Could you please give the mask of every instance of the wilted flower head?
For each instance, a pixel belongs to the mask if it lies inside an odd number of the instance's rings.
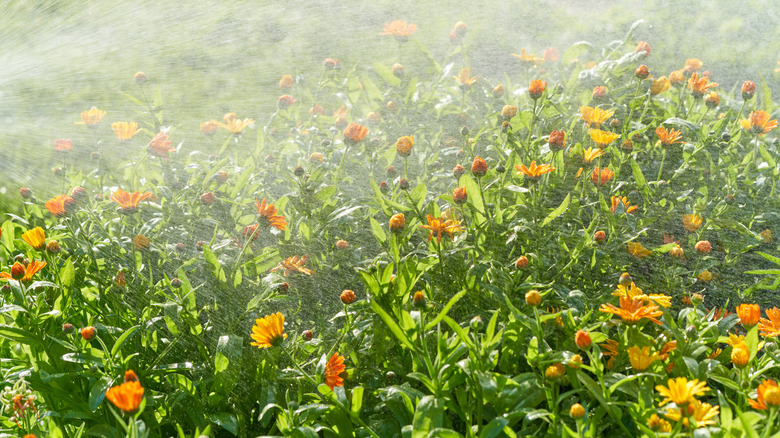
[[[454,43],[459,43],[463,37],[464,38],[466,34],[468,29],[467,25],[464,22],[460,21],[455,24],[455,25],[449,34],[449,39]]]

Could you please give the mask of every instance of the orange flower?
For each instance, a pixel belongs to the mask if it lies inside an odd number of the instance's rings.
[[[389,227],[391,232],[398,233],[402,231],[405,227],[405,218],[403,213],[397,213],[390,218],[389,223]]]
[[[215,120],[211,120],[206,122],[201,123],[200,128],[202,134],[210,136],[214,135],[217,131],[221,124]]]
[[[227,113],[224,117],[225,123],[218,123],[219,126],[228,130],[235,135],[239,135],[243,133],[246,128],[254,123],[254,119],[248,118],[242,120],[237,118],[236,113]]]
[[[411,153],[414,143],[414,139],[411,135],[409,136],[403,136],[397,139],[396,146],[396,150],[399,155],[403,157],[408,157]]]
[[[701,216],[697,214],[683,214],[682,219],[684,227],[688,232],[694,232],[698,230],[701,226],[703,220]]]
[[[72,140],[66,139],[59,139],[54,141],[54,147],[56,151],[62,151],[60,152],[69,151],[72,149]]]
[[[39,261],[33,260],[24,267],[24,272],[21,281],[27,283],[31,281],[33,276],[38,272],[42,270],[47,264],[45,261]],[[0,272],[0,277],[8,279],[14,279],[14,275],[4,272]],[[18,262],[14,264],[16,266]],[[18,265],[21,267],[21,264]]]
[[[389,23],[385,23],[384,27],[384,31],[378,35],[390,35],[395,37],[398,41],[403,42],[407,40],[409,35],[413,34],[417,30],[417,26],[414,24],[410,24],[402,20],[395,20]]]
[[[451,219],[444,220],[444,218],[434,218],[431,214],[427,214],[427,219],[428,225],[420,225],[420,228],[422,228],[430,230],[428,239],[429,243],[435,233],[437,238],[437,243],[441,244],[442,236],[444,233],[454,240],[454,233],[462,230],[459,223],[454,221]]]
[[[479,76],[471,76],[471,67],[465,67],[460,70],[458,76],[453,76],[454,79],[460,84],[461,88],[468,88],[476,82],[479,78]]]
[[[516,54],[512,53],[511,56],[519,58],[524,64],[530,67],[536,66],[543,63],[544,59],[536,56],[532,54],[528,54],[524,48],[521,48],[521,54]]]
[[[531,81],[531,82],[528,88],[528,92],[530,97],[535,100],[539,99],[542,95],[546,89],[547,85],[546,81],[538,79]]]
[[[739,120],[742,128],[751,133],[761,135],[765,134],[777,127],[778,123],[777,120],[769,120],[770,116],[766,111],[752,111],[747,119]]]
[[[516,165],[515,167],[519,173],[525,175],[525,177],[533,181],[536,181],[540,179],[542,175],[549,173],[556,169],[549,164],[544,164],[536,165],[535,161],[532,161],[531,165],[527,167],[524,165]]]
[[[96,128],[97,126],[102,120],[106,113],[107,112],[97,109],[96,107],[92,107],[90,110],[81,112],[81,117],[82,121],[75,124],[82,124],[86,125],[91,128]]]
[[[605,148],[612,142],[621,136],[618,134],[598,129],[589,129],[589,134],[594,142],[598,145],[599,148]]]
[[[614,340],[608,339],[603,343],[598,345],[604,350],[601,355],[609,357],[607,364],[607,368],[611,369],[614,364],[615,359],[618,355],[618,351],[619,343]]]
[[[71,197],[67,195],[63,194],[51,199],[44,204],[48,211],[54,215],[58,217],[63,217],[74,209],[77,205],[76,201]]]
[[[614,115],[614,111],[603,110],[596,107],[583,106],[579,108],[580,110],[580,116],[582,120],[586,122],[588,126],[594,126],[599,127],[607,120]]]
[[[694,98],[700,98],[709,93],[708,89],[718,86],[718,83],[708,83],[709,80],[707,76],[698,77],[698,73],[693,73],[689,79],[688,84],[692,91],[691,92]]]
[[[655,130],[656,134],[659,138],[659,143],[667,146],[678,143],[683,143],[679,140],[682,138],[682,134],[680,130],[671,129],[669,130],[660,126]]]
[[[141,131],[138,127],[138,122],[114,122],[111,126],[118,140],[123,141],[127,141],[131,140],[133,136],[137,133]]]
[[[351,122],[344,130],[343,133],[345,143],[350,144],[356,144],[365,138],[369,131],[367,128],[362,125]]]
[[[478,156],[474,158],[471,169],[472,173],[478,178],[484,176],[487,172],[487,164],[485,160]]]
[[[261,203],[256,198],[256,206],[260,220],[262,218],[266,222],[268,226],[276,228],[280,230],[285,230],[288,224],[286,221],[284,216],[276,215],[278,209],[272,204],[267,204],[265,197]]]
[[[693,72],[697,72],[703,65],[702,61],[696,58],[690,58],[686,60],[685,65],[683,69],[684,72],[693,73]]]
[[[463,204],[467,201],[468,197],[465,187],[456,187],[458,188],[454,189],[452,197],[453,197],[453,202],[454,202],[459,205]]]
[[[139,381],[129,381],[108,389],[106,392],[105,397],[115,405],[119,409],[128,414],[132,414],[137,411],[143,398],[144,390]]]
[[[780,402],[780,388],[777,383],[777,382],[771,379],[765,379],[758,387],[756,390],[757,400],[748,399],[748,403],[755,409],[762,410],[767,410],[769,406],[777,406]]]
[[[575,343],[579,349],[589,349],[592,344],[592,340],[589,333],[583,330],[578,330],[575,334]]]
[[[665,76],[662,76],[657,79],[654,79],[650,89],[652,95],[657,95],[669,89],[671,86],[670,80]]]
[[[685,80],[682,70],[676,70],[678,71],[674,71],[669,74],[669,80],[671,85],[676,86],[681,86]]]
[[[325,382],[330,388],[332,390],[338,386],[344,386],[343,378],[339,375],[345,371],[344,358],[336,352],[331,356],[326,365],[324,374]]]
[[[736,308],[736,312],[740,320],[741,324],[747,328],[754,326],[759,323],[761,314],[760,308],[758,304],[741,304]]]
[[[137,212],[139,203],[144,200],[151,197],[153,193],[147,192],[142,193],[139,191],[132,193],[128,193],[121,189],[118,189],[108,197],[120,205],[119,212],[123,214],[133,214]]]
[[[172,143],[167,139],[169,138],[167,134],[163,132],[160,132],[151,140],[146,149],[151,153],[153,153],[163,158],[167,161],[170,161],[168,154],[171,152],[175,152],[177,148],[171,147]]]
[[[768,337],[776,337],[780,335],[780,310],[776,307],[771,309],[767,309],[766,312],[768,319],[761,318],[758,326],[760,331],[763,336]]]
[[[254,341],[249,344],[261,348],[268,348],[272,346],[278,346],[287,336],[284,332],[284,325],[285,319],[283,313],[277,312],[277,313],[265,316],[265,317],[256,319],[255,324],[252,328],[252,333],[250,336]]]
[[[632,213],[639,209],[637,205],[630,206],[626,196],[620,197],[611,196],[611,207],[610,209],[613,214],[617,211],[618,207],[622,205],[622,208],[625,213]]]
[[[648,256],[652,254],[652,252],[644,247],[641,243],[637,242],[628,242],[628,253],[640,259]]]
[[[669,357],[671,353],[677,349],[677,342],[678,341],[674,340],[672,341],[666,342],[661,349],[660,354],[659,352],[659,357],[662,361],[666,361]]]
[[[307,263],[309,259],[306,255],[302,256],[294,255],[296,256],[289,257],[280,263],[280,265],[270,270],[270,272],[275,272],[281,269],[285,269],[283,274],[285,277],[292,273],[296,272],[303,273],[307,275],[312,275],[313,271],[309,269],[303,267],[303,265]]]
[[[600,148],[594,148],[590,147],[584,151],[583,155],[583,159],[584,163],[590,163],[596,158],[603,156],[606,152]]]
[[[607,168],[600,169],[598,166],[593,171],[591,176],[592,182],[598,186],[603,186],[614,176],[614,172]]]
[[[620,298],[620,306],[619,308],[611,304],[602,304],[599,310],[605,313],[611,313],[621,318],[626,324],[635,324],[643,319],[647,319],[659,325],[663,324],[657,318],[664,314],[655,304],[645,304],[641,299],[625,297],[624,296]]]
[[[559,131],[555,130],[550,133],[548,141],[551,150],[555,151],[564,149],[566,142],[565,135],[566,135],[564,131]]]
[[[645,57],[649,56],[651,52],[651,47],[648,43],[644,41],[640,41],[637,45],[635,51],[636,52],[643,52]]]

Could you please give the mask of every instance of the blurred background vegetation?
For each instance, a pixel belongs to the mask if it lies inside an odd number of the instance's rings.
[[[539,56],[546,47],[556,47],[562,55],[573,42],[588,41],[597,49],[623,37],[633,22],[643,18],[634,39],[648,41],[654,50],[647,62],[658,76],[682,67],[686,58],[698,57],[725,93],[733,93],[746,78],[759,82],[762,74],[771,88],[777,92],[777,46],[773,44],[780,32],[780,13],[773,0],[748,0],[740,2],[685,1],[568,1],[478,2],[442,1],[435,8],[423,2],[355,1],[304,1],[272,2],[205,0],[194,2],[161,0],[116,2],[111,0],[10,0],[0,12],[0,149],[5,159],[0,161],[0,199],[7,208],[17,203],[19,186],[30,186],[45,200],[61,189],[48,187],[53,177],[51,170],[58,162],[52,146],[55,139],[68,137],[74,141],[73,153],[87,160],[94,147],[94,136],[78,124],[80,112],[95,106],[108,112],[100,129],[110,132],[111,122],[138,120],[137,107],[119,92],[140,93],[131,78],[136,71],[144,71],[150,79],[149,92],[161,91],[165,118],[175,143],[183,142],[183,152],[200,137],[199,124],[229,112],[256,119],[261,127],[275,109],[280,91],[276,83],[284,73],[299,74],[299,80],[318,81],[325,57],[341,59],[344,69],[369,70],[373,63],[403,62],[409,75],[432,67],[421,46],[440,62],[456,48],[446,37],[456,21],[465,21],[469,27],[466,43],[472,71],[491,83],[503,82],[503,71],[520,71],[518,60],[509,55],[523,48]],[[399,48],[393,38],[378,35],[384,23],[398,18],[419,25],[412,43]],[[600,52],[580,54],[581,62],[599,60]],[[134,140],[131,147],[145,148],[145,140]],[[108,153],[120,143],[105,145]],[[350,120],[366,114],[350,114]]]

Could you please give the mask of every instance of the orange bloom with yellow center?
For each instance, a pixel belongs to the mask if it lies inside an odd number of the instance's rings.
[[[128,193],[121,189],[118,189],[109,196],[110,199],[120,205],[119,212],[125,214],[132,214],[137,212],[139,203],[144,200],[151,197],[153,193],[147,192],[142,193],[139,191],[132,193]]]
[[[430,214],[428,214],[427,219],[428,225],[420,225],[420,228],[427,229],[429,230],[428,242],[430,242],[435,233],[437,239],[437,243],[440,244],[443,235],[447,235],[454,241],[454,233],[462,231],[459,223],[454,221],[451,219],[444,219],[443,217],[435,218]]]
[[[261,348],[268,348],[274,346],[279,346],[287,336],[284,332],[284,325],[285,319],[283,313],[277,312],[277,313],[265,316],[265,317],[256,319],[255,324],[252,328],[252,333],[250,336],[254,341],[249,344]]]
[[[144,390],[139,381],[129,381],[108,389],[106,392],[105,397],[121,410],[126,413],[131,414],[135,413],[138,409],[143,398]]]
[[[344,141],[348,144],[356,144],[363,140],[369,132],[368,128],[364,127],[363,125],[352,122],[343,130]]]
[[[325,382],[331,390],[338,386],[344,386],[343,379],[340,374],[344,372],[346,368],[344,364],[344,357],[335,352],[328,361],[325,368],[324,375]]]
[[[528,88],[528,92],[530,97],[535,100],[539,99],[542,95],[546,89],[547,85],[546,81],[538,79],[531,81],[531,82]]]
[[[138,122],[115,122],[110,125],[119,141],[127,141],[131,140],[134,135],[141,131],[138,127]]]
[[[307,255],[301,256],[296,255],[291,257],[286,258],[284,261],[280,262],[280,265],[270,270],[270,272],[275,272],[279,270],[284,269],[283,275],[286,277],[291,273],[303,273],[307,275],[312,275],[313,271],[309,269],[302,267],[307,263],[309,259]]]
[[[603,186],[614,176],[614,172],[607,168],[600,169],[598,166],[593,171],[591,176],[592,182],[598,186]]]
[[[48,211],[54,215],[58,217],[64,217],[77,206],[76,200],[67,195],[63,194],[51,199],[44,204]]]
[[[587,123],[588,126],[592,126],[599,127],[607,120],[614,115],[614,111],[605,110],[595,107],[585,106],[579,107],[580,113],[580,118]]]
[[[599,148],[606,148],[609,144],[618,139],[621,136],[618,134],[598,129],[589,129],[589,134],[593,141],[597,144]]]
[[[536,66],[544,62],[544,59],[536,56],[532,54],[528,54],[524,48],[521,48],[521,53],[519,54],[512,53],[511,56],[518,58],[525,64],[530,67],[531,66]]]
[[[45,261],[41,261],[31,260],[24,268],[23,275],[21,279],[22,282],[26,283],[30,282],[35,274],[43,269],[47,264]],[[14,279],[13,273],[0,272],[0,277],[8,279]]]
[[[626,213],[633,213],[638,210],[638,206],[634,205],[630,205],[628,200],[626,196],[621,197],[611,196],[611,206],[610,210],[613,214],[617,212],[618,207],[622,206],[623,211]]]
[[[768,309],[766,310],[767,318],[761,318],[758,325],[760,331],[763,336],[768,337],[776,337],[780,335],[780,309],[776,308]]]
[[[278,209],[272,204],[267,204],[265,197],[262,202],[262,203],[256,199],[256,206],[259,217],[263,219],[267,224],[267,225],[281,230],[285,230],[288,224],[284,216],[277,215]]]
[[[652,252],[644,247],[641,243],[637,242],[628,242],[628,253],[638,258],[643,258],[648,256],[652,254]]]
[[[218,125],[223,128],[226,129],[236,136],[242,134],[247,127],[254,123],[254,119],[246,118],[242,120],[237,117],[235,113],[227,113],[224,117],[225,123],[219,123]]]
[[[171,147],[172,143],[169,139],[168,135],[164,132],[160,132],[154,136],[154,137],[147,146],[147,150],[151,153],[155,154],[163,158],[167,161],[171,160],[168,155],[171,152],[175,152],[177,148]]]
[[[679,407],[685,406],[689,403],[695,401],[695,397],[703,394],[709,390],[707,386],[706,382],[700,382],[696,379],[690,381],[685,377],[681,377],[674,379],[669,379],[667,388],[659,384],[655,388],[665,399],[658,406],[663,406],[671,402],[675,403]]]
[[[603,149],[590,147],[583,152],[583,159],[584,163],[590,163],[595,159],[602,156],[606,153]]]
[[[75,124],[83,124],[91,128],[96,128],[106,114],[106,112],[100,110],[93,106],[90,110],[81,112],[81,117],[82,121]]]
[[[744,119],[740,120],[740,126],[747,131],[754,134],[762,135],[767,133],[778,126],[777,120],[770,120],[770,114],[764,111],[752,111],[749,115],[748,119]]]
[[[37,250],[42,250],[45,246],[45,232],[41,227],[37,227],[22,234],[22,238],[33,248]]]
[[[682,134],[680,130],[672,129],[668,130],[664,127],[658,126],[655,132],[659,139],[659,143],[667,146],[678,143],[683,143],[679,140],[682,138]]]
[[[620,297],[620,306],[619,308],[611,304],[602,304],[599,310],[605,313],[611,313],[621,318],[626,324],[635,324],[643,319],[647,319],[659,325],[663,324],[657,318],[664,314],[655,304],[646,304],[640,299],[624,297]]]
[[[756,390],[757,400],[748,399],[748,403],[755,409],[762,410],[768,410],[768,406],[777,406],[780,402],[780,388],[777,383],[777,382],[771,379],[765,379],[758,387]]]
[[[718,86],[718,83],[713,82],[709,83],[709,78],[703,75],[700,79],[697,73],[693,73],[689,79],[688,84],[691,89],[691,92],[694,98],[700,98],[709,93],[708,89]]]
[[[417,27],[416,24],[410,24],[402,20],[394,20],[389,23],[384,24],[383,32],[378,35],[389,35],[393,36],[398,40],[402,42],[407,40],[409,35],[410,35],[417,31]]]
[[[750,327],[754,326],[759,323],[761,314],[760,308],[758,304],[741,304],[736,308],[736,312],[739,318],[742,325],[746,327]]]
[[[688,232],[694,232],[698,230],[702,225],[703,219],[700,215],[696,214],[683,214],[682,219],[684,227]]]
[[[474,84],[479,78],[479,76],[471,76],[471,67],[467,67],[460,69],[458,76],[453,76],[454,79],[459,83],[462,88],[467,88]]]
[[[525,177],[533,181],[537,181],[545,174],[553,172],[556,169],[549,164],[542,164],[538,165],[533,161],[527,168],[525,165],[516,165],[515,167],[519,173],[525,175]]]

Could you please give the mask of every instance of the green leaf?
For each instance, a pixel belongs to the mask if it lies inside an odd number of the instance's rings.
[[[352,414],[356,417],[358,417],[361,409],[362,409],[363,398],[364,388],[359,386],[352,389],[352,400],[350,410]]]
[[[420,400],[415,411],[412,427],[412,438],[427,438],[433,429],[441,427],[443,423],[444,402],[431,395],[427,395]]]
[[[63,264],[62,268],[60,270],[60,282],[61,286],[65,289],[69,289],[74,285],[75,279],[75,269],[72,261],[72,257],[69,257]]]
[[[492,420],[483,428],[481,434],[480,432],[479,438],[493,438],[498,437],[501,432],[510,422],[506,419],[501,417],[497,417]]]
[[[464,436],[451,429],[443,428],[434,428],[428,433],[428,438],[461,438]]]
[[[237,436],[238,426],[238,421],[236,417],[232,414],[227,412],[222,412],[220,413],[212,414],[209,418],[212,422],[225,429],[231,433],[235,436]]]
[[[394,319],[388,314],[384,310],[378,302],[371,299],[370,304],[373,309],[385,323],[391,331],[401,343],[412,351],[416,352],[417,349],[414,343],[410,340],[406,334]]]
[[[379,243],[383,245],[387,239],[387,234],[377,220],[371,217],[370,222],[373,234]]]
[[[548,224],[553,220],[562,215],[569,205],[571,196],[571,193],[569,193],[559,206],[548,215],[542,222],[541,227],[543,227]]]
[[[425,330],[429,330],[436,326],[447,314],[452,307],[468,292],[464,289],[459,292],[452,297],[437,316],[431,321],[426,325]]]
[[[105,397],[106,391],[111,387],[112,381],[109,377],[104,377],[101,379],[96,381],[92,386],[90,391],[89,402],[89,408],[94,412],[96,411],[102,402]]]
[[[29,332],[25,330],[19,328],[6,325],[0,325],[0,337],[24,344],[33,345],[39,344],[41,342],[40,338]]]
[[[210,270],[212,274],[218,281],[222,282],[226,282],[226,276],[221,264],[216,256],[209,246],[205,245],[202,247],[203,251],[205,260],[208,265]]]
[[[116,341],[111,351],[111,356],[114,357],[119,352],[122,345],[126,340],[133,336],[140,326],[136,325],[125,330],[122,334]]]

